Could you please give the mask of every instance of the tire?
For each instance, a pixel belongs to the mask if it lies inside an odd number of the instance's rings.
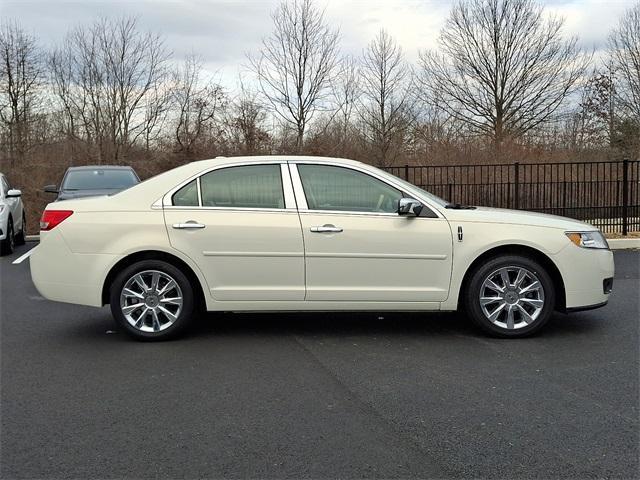
[[[191,322],[194,309],[194,296],[192,286],[185,274],[173,265],[161,260],[143,260],[127,267],[117,275],[110,288],[110,307],[117,324],[135,339],[143,341],[156,341],[174,338],[183,332]],[[175,282],[173,287],[169,281]],[[170,298],[172,302],[164,302]]]
[[[464,306],[472,321],[489,335],[506,338],[515,338],[529,336],[540,330],[552,315],[555,305],[555,287],[549,273],[536,261],[528,257],[516,255],[505,255],[490,259],[472,273],[464,298]]]
[[[22,221],[22,227],[19,233],[15,235],[15,245],[24,245],[25,243],[26,231],[26,217],[23,212]]]
[[[7,234],[5,239],[0,242],[0,255],[10,255],[14,250],[15,243],[15,239],[13,227],[13,223],[10,217],[7,224]]]

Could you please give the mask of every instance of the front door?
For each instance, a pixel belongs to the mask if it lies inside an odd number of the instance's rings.
[[[301,228],[292,194],[284,196],[291,188],[288,171],[278,164],[262,164],[226,167],[213,170],[192,181],[173,194],[170,206],[165,207],[165,220],[171,245],[190,257],[203,270],[213,299],[221,301],[292,301],[304,299],[304,255]],[[288,173],[283,178],[282,171]]]
[[[331,301],[440,302],[448,298],[452,261],[452,238],[449,224],[444,218],[414,217],[397,215],[397,204],[403,193],[394,187],[364,172],[349,168],[328,165],[299,163],[291,166],[297,194],[303,190],[307,205],[299,210],[305,244],[307,301]]]

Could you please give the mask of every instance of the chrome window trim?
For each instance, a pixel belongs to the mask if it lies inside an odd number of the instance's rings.
[[[176,206],[170,205],[163,208],[168,210],[203,211],[232,211],[245,212],[268,213],[276,213],[295,214],[298,212],[294,209],[263,208],[232,207],[216,207],[206,206],[202,207],[196,206]]]
[[[185,207],[188,209],[230,210],[231,211],[251,211],[258,212],[265,211],[270,212],[274,211],[277,212],[296,211],[295,200],[291,206],[287,202],[286,179],[283,173],[282,165],[288,162],[280,160],[266,161],[262,160],[248,161],[244,161],[229,163],[222,165],[217,165],[203,170],[197,173],[192,175],[164,194],[162,198],[162,208],[167,209],[186,209],[182,206],[176,206],[172,205],[172,197],[175,192],[195,179],[197,179],[199,202],[199,207]],[[258,165],[280,165],[281,180],[285,204],[285,208],[280,209],[268,208],[223,207],[206,207],[202,206],[202,202],[200,182],[201,177],[213,171],[228,168],[247,166],[255,166]],[[294,192],[289,191],[290,203]]]
[[[298,209],[299,213],[333,214],[344,215],[360,215],[392,217],[399,217],[397,213],[378,212],[356,211],[320,210],[313,210],[308,208],[304,191],[297,167],[298,164],[332,166],[349,169],[368,175],[398,190],[404,194],[409,193],[420,201],[436,215],[438,219],[444,218],[440,211],[427,201],[423,197],[412,192],[407,192],[404,186],[393,181],[393,180],[364,168],[359,167],[355,165],[345,165],[344,163],[327,161],[317,162],[311,162],[303,160],[289,160],[289,164],[293,182],[294,190],[299,207]],[[410,217],[416,219],[433,219],[436,217],[430,217]],[[303,202],[299,201],[299,195],[303,200]]]

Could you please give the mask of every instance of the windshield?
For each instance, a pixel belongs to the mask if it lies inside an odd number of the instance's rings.
[[[432,201],[440,206],[445,207],[449,202],[419,187],[392,174],[385,172],[388,175],[394,178],[395,181],[409,188],[417,191],[428,199]]]
[[[129,187],[138,183],[139,181],[135,174],[132,170],[118,169],[93,169],[89,170],[75,170],[69,171],[65,177],[61,190],[100,190],[104,189],[121,190]]]

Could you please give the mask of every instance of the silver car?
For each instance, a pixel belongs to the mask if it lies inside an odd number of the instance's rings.
[[[26,231],[26,218],[20,190],[11,188],[8,178],[4,174],[0,173],[0,255],[6,255],[13,252],[15,245],[19,245],[24,244]]]

